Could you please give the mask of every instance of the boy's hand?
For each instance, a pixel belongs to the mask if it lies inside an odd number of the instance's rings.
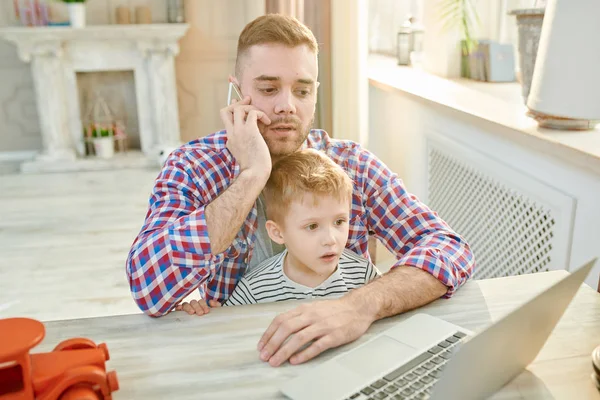
[[[218,301],[214,300],[209,300],[208,304],[204,301],[193,300],[189,302],[184,302],[176,306],[175,311],[184,311],[191,315],[195,314],[199,316],[206,314],[210,312],[210,308],[217,307],[221,307],[221,305]]]

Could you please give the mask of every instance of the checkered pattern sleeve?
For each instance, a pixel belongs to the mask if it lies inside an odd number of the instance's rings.
[[[360,149],[355,154],[356,180],[364,193],[363,200],[366,211],[368,226],[390,251],[396,254],[397,260],[394,266],[409,266],[420,268],[434,276],[449,289],[444,297],[450,297],[472,274],[474,267],[474,257],[467,243],[444,222],[436,213],[431,210],[415,196],[407,192],[402,181],[382,162],[366,150]]]
[[[160,316],[170,312],[188,293],[202,286],[215,275],[222,261],[223,255],[212,255],[205,215],[205,208],[217,191],[222,188],[226,177],[217,173],[228,168],[215,164],[221,159],[208,155],[193,164],[187,160],[183,151],[179,150],[170,156],[157,179],[149,203],[149,208],[145,222],[129,253],[126,267],[132,296],[142,311],[151,316]],[[205,179],[198,178],[205,175]]]

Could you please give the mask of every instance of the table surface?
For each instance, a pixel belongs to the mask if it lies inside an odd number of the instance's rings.
[[[281,399],[285,397],[277,391],[278,384],[319,363],[358,345],[376,334],[418,311],[437,316],[468,329],[476,331],[495,321],[565,275],[565,270],[536,274],[469,282],[449,300],[441,299],[416,311],[376,322],[363,337],[352,343],[330,351],[303,365],[273,368],[259,360],[256,344],[269,323],[277,314],[295,307],[299,302],[295,301],[213,309],[209,315],[199,317],[177,312],[155,320],[142,314],[46,322],[46,338],[34,351],[50,351],[59,341],[73,337],[87,337],[99,343],[106,342],[111,354],[108,369],[117,371],[121,389],[115,393],[114,399],[196,399],[200,398],[221,399]],[[573,301],[534,362],[520,375],[494,395],[492,399],[600,399],[600,394],[591,380],[591,352],[600,342],[600,294],[583,284]]]

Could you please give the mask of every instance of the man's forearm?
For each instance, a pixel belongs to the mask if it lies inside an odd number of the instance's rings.
[[[401,266],[396,268],[365,286],[349,293],[347,297],[357,305],[364,312],[366,316],[374,321],[387,317],[399,314],[419,307],[438,299],[446,293],[447,287],[430,274],[418,268]]]
[[[260,176],[246,170],[241,172],[233,183],[216,199],[206,207],[206,222],[213,255],[221,253],[230,246],[263,188],[268,177]]]

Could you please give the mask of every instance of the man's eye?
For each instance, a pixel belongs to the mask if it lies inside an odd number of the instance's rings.
[[[311,231],[317,229],[318,225],[315,223],[311,224],[310,223],[307,227],[306,226],[307,230]]]
[[[262,88],[264,89],[260,89],[258,90],[264,93],[269,94],[275,93],[276,89],[274,88]]]
[[[296,93],[301,97],[305,97],[309,95],[310,93],[310,91],[308,90],[297,90]]]

